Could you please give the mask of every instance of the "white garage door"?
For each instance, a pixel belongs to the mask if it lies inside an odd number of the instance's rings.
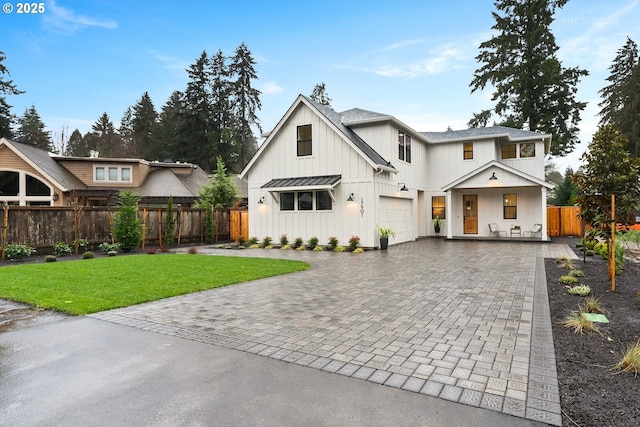
[[[396,238],[390,239],[390,243],[399,243],[414,240],[412,231],[413,219],[411,207],[412,203],[411,199],[388,197],[381,196],[379,206],[379,225],[383,227],[390,227],[396,234]]]

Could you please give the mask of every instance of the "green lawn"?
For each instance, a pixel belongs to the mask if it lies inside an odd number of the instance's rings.
[[[307,269],[310,265],[300,261],[190,254],[150,254],[109,257],[83,260],[17,265],[0,267],[0,298],[23,302],[45,309],[52,309],[76,315],[82,315],[127,306],[174,296]]]

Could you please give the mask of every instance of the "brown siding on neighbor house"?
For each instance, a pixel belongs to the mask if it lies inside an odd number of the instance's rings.
[[[93,164],[88,162],[80,161],[68,161],[60,160],[59,163],[62,166],[75,176],[87,186],[93,185]]]
[[[3,146],[0,150],[0,169],[24,170],[26,172],[46,181],[42,177],[38,172],[10,149]]]
[[[136,183],[136,186],[140,186],[145,180],[151,170],[150,164],[142,163],[137,165],[139,166],[138,167],[133,169],[138,169],[138,173],[134,172],[133,177],[134,183]]]
[[[107,162],[94,162],[89,159],[81,161],[68,161],[60,160],[59,163],[68,170],[89,187],[106,187],[110,188],[117,187],[136,187],[141,184],[139,168],[139,164],[119,161]],[[115,165],[118,166],[130,166],[132,169],[132,183],[128,183],[112,182],[106,181],[102,183],[95,183],[93,179],[94,165],[98,165],[106,167]]]

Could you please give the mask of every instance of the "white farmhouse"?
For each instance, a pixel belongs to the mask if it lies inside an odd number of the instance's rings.
[[[261,239],[269,235],[276,242],[285,233],[291,241],[299,236],[305,241],[316,236],[322,246],[335,236],[344,246],[352,236],[359,236],[363,247],[377,247],[379,243],[378,226],[391,228],[395,233],[389,244],[395,244],[435,235],[433,221],[437,216],[442,222],[441,235],[450,238],[529,238],[546,241],[546,193],[552,186],[544,181],[544,156],[549,150],[551,135],[498,126],[445,132],[418,132],[392,116],[354,108],[340,113],[300,95],[271,132],[240,175],[248,182],[249,235]]]

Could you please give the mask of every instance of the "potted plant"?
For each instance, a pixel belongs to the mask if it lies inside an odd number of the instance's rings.
[[[388,247],[388,241],[389,237],[395,237],[395,233],[391,228],[378,226],[378,231],[380,238],[380,249],[385,251]]]
[[[434,228],[436,235],[439,235],[440,233],[442,220],[441,219],[439,216],[436,216],[433,220]]]

